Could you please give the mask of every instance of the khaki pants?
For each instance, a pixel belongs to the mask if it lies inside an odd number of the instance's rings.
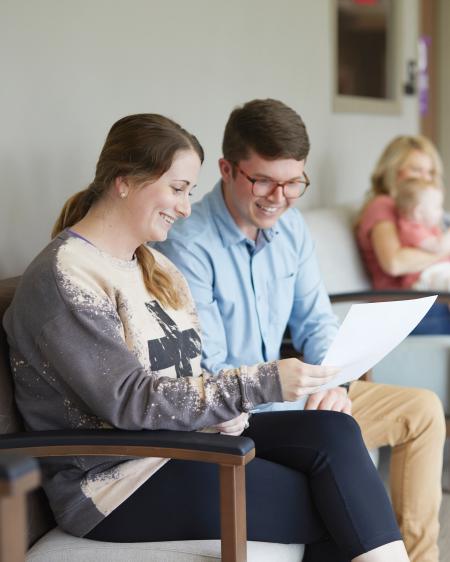
[[[365,443],[369,449],[387,445],[392,447],[390,474],[390,489],[393,506],[411,562],[438,562],[439,511],[441,499],[441,478],[445,437],[445,418],[440,400],[434,393],[428,390],[387,385],[361,381],[356,381],[350,386],[349,395],[352,401],[353,416],[360,425]]]

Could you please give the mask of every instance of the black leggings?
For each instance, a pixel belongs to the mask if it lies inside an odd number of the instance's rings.
[[[257,457],[246,466],[247,535],[249,540],[286,543],[306,543],[304,562],[344,562],[372,549],[401,538],[387,494],[363,442],[359,427],[352,417],[345,414],[325,411],[287,411],[256,414],[250,419],[250,427],[243,433],[255,441]],[[217,466],[204,463],[172,460],[165,465],[89,533],[86,538],[104,541],[125,542],[215,539],[220,537],[219,477]]]

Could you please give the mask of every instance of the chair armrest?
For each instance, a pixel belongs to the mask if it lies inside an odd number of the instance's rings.
[[[221,538],[222,558],[223,562],[246,562],[245,465],[255,457],[254,442],[248,438],[196,432],[164,431],[128,431],[112,429],[102,430],[78,430],[30,432],[0,435],[0,451],[16,451],[36,457],[87,455],[101,456],[158,457],[218,463],[220,472]]]
[[[243,466],[255,457],[254,442],[246,437],[227,436],[215,433],[188,432],[163,430],[145,431],[129,431],[113,429],[104,429],[100,430],[66,430],[14,433],[0,436],[0,451],[19,451],[23,454],[35,457],[91,455],[99,456],[158,457],[200,461],[228,465]]]
[[[379,302],[410,299],[435,295],[436,291],[399,290],[378,291],[372,290],[367,291],[361,291],[342,293],[330,294],[329,297],[332,303],[347,302]],[[437,302],[450,304],[450,293],[444,292],[438,294]]]
[[[373,302],[381,302],[411,299],[435,295],[437,292],[429,291],[405,290],[390,290],[378,291],[370,290],[329,294],[331,303]],[[299,355],[293,347],[288,327],[286,329],[282,342],[281,358]],[[446,292],[438,293],[437,302],[450,304],[450,293]]]

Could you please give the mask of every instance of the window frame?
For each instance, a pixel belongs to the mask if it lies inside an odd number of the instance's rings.
[[[402,78],[401,74],[402,62],[402,32],[401,19],[403,9],[402,0],[394,0],[392,4],[392,17],[388,27],[388,62],[387,66],[388,80],[391,85],[392,97],[383,99],[361,96],[342,95],[338,93],[338,0],[330,0],[332,14],[332,44],[333,54],[332,58],[333,64],[332,75],[333,93],[333,113],[364,113],[387,114],[400,114],[402,109]]]

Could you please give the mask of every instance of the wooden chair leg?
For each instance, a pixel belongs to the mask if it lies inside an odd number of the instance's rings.
[[[228,466],[220,465],[220,491],[221,513],[221,538],[222,562],[246,562],[247,557],[246,511],[245,486],[245,466]]]
[[[24,562],[27,546],[26,507],[26,493],[38,486],[40,479],[36,461],[22,458],[11,455],[1,455],[0,460],[0,562]]]
[[[22,562],[25,560],[26,546],[26,513],[25,496],[14,496],[12,497],[4,497],[0,498],[0,562]]]

